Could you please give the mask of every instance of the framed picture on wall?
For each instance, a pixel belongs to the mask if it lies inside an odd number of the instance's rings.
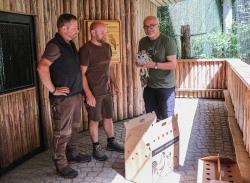
[[[107,28],[107,31],[106,42],[110,44],[111,45],[112,53],[112,63],[120,63],[121,61],[121,38],[120,29],[121,31],[120,21],[116,20],[99,20],[102,21],[106,24]],[[81,20],[83,21],[83,25],[84,41],[85,42],[89,41],[91,39],[90,32],[90,26],[93,21],[96,21],[94,20]]]

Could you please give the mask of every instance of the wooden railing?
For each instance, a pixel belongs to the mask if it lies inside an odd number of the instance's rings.
[[[176,72],[176,97],[185,97],[208,98],[224,98],[223,94],[223,90],[228,90],[232,100],[234,106],[235,116],[236,119],[242,134],[243,139],[246,150],[250,156],[250,65],[247,64],[238,59],[199,59],[195,60],[178,60]]]
[[[178,60],[176,72],[176,93],[177,97],[187,97],[210,98],[223,98],[223,90],[227,89],[226,82],[226,77],[227,79],[226,72],[226,64],[225,60],[218,60],[215,59],[213,60],[197,59],[195,60]]]
[[[227,60],[228,66],[227,70],[228,74],[228,90],[232,99],[232,101],[234,108],[235,113],[235,117],[242,132],[243,139],[246,149],[250,156],[250,65],[247,64],[239,60],[233,59],[235,60]]]

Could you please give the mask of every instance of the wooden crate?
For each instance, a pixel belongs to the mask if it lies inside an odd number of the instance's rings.
[[[128,180],[135,182],[150,182],[148,183],[156,182],[160,178],[165,176],[169,173],[175,168],[179,165],[179,132],[177,119],[177,115],[160,121],[156,121],[156,115],[153,113],[149,113],[136,118],[131,120],[125,124],[126,131],[125,144],[125,175]]]
[[[240,174],[238,166],[236,162],[228,158],[217,156],[206,156],[208,157],[200,158],[198,161],[198,166],[197,183],[202,183],[221,182],[237,183],[241,183],[243,182]]]

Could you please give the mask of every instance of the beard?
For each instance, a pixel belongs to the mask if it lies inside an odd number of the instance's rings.
[[[76,33],[74,34],[73,34],[69,36],[71,40],[75,39],[76,38],[78,34]]]
[[[103,44],[101,43],[105,43],[105,40],[101,39],[100,40],[96,40],[97,42]]]
[[[106,41],[106,39],[104,38],[99,38],[95,40],[100,43],[105,43]]]

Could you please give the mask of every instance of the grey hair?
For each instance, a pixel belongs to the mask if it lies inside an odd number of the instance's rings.
[[[150,19],[154,19],[157,24],[159,24],[160,23],[158,18],[155,16],[148,16],[144,19],[143,24],[146,20]]]

